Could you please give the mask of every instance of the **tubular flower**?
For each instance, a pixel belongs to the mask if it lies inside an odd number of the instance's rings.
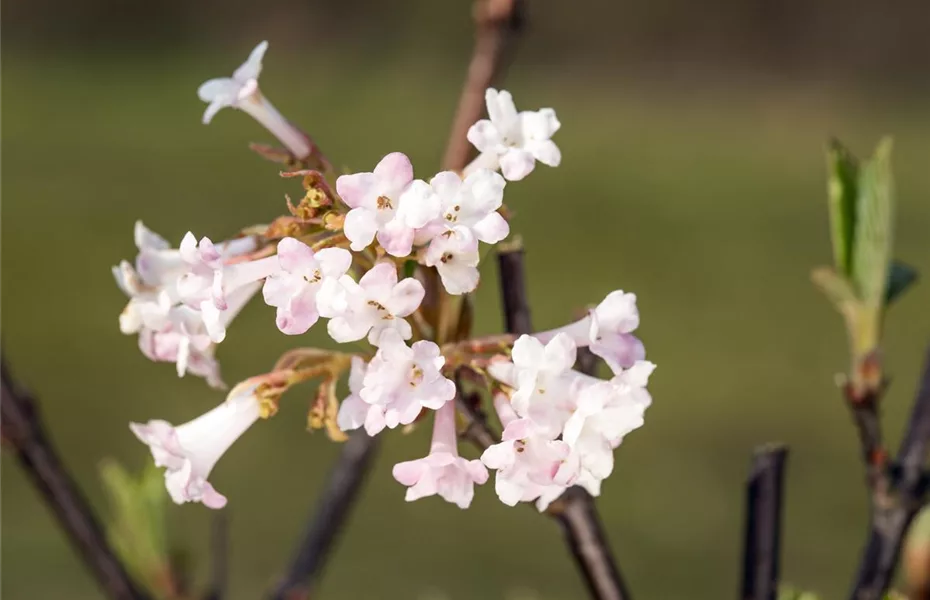
[[[267,41],[263,41],[255,47],[246,61],[236,70],[231,78],[217,78],[209,80],[201,85],[198,90],[198,97],[209,104],[203,115],[203,124],[209,124],[214,116],[223,108],[230,107],[246,112],[280,140],[296,158],[303,159],[310,155],[312,148],[307,136],[285,119],[261,92],[258,85],[258,78],[262,70],[262,60],[268,46]]]
[[[152,420],[145,424],[131,423],[130,428],[139,440],[148,445],[157,466],[166,468],[165,475],[166,487],[174,503],[201,502],[207,507],[217,509],[225,507],[227,500],[207,480],[216,463],[231,446],[260,416],[260,405],[255,393],[256,385],[246,382],[233,389],[226,401],[198,418],[176,427],[163,420]]]
[[[453,402],[448,402],[436,411],[430,452],[426,457],[396,464],[393,469],[393,477],[400,483],[408,487],[406,494],[406,501],[414,501],[427,496],[437,495],[463,509],[468,508],[474,496],[474,484],[484,484],[488,478],[487,468],[478,460],[468,460],[459,456],[457,449],[457,441],[455,425],[455,408]]]

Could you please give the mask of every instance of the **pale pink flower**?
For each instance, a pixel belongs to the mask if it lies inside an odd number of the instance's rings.
[[[318,296],[340,294],[338,279],[345,275],[352,262],[352,256],[347,250],[339,248],[323,249],[315,253],[306,244],[289,237],[281,240],[277,248],[277,258],[280,270],[268,276],[264,283],[263,294],[266,303],[277,308],[276,326],[285,334],[295,335],[304,333],[319,319]],[[324,297],[321,301],[330,305],[334,303]]]
[[[149,446],[157,467],[166,467],[165,476],[166,487],[174,503],[201,502],[206,506],[215,509],[223,508],[228,501],[207,480],[216,463],[230,447],[260,416],[260,405],[254,393],[257,384],[246,381],[233,389],[225,401],[214,409],[187,423],[176,427],[165,421],[153,420],[146,424],[130,423],[130,429],[141,441]]]
[[[512,403],[518,415],[531,418],[537,425],[551,437],[555,437],[552,433],[560,431],[572,409],[570,388],[573,381],[567,375],[572,372],[576,354],[576,346],[567,335],[556,335],[546,346],[532,336],[522,335],[514,344],[512,354],[515,388],[512,398]]]
[[[589,346],[592,352],[604,359],[614,372],[619,372],[645,358],[645,350],[641,341],[631,333],[637,329],[640,320],[636,302],[636,295],[618,290],[612,292],[594,309],[584,318],[570,325],[534,335],[544,343],[563,333],[571,337],[578,347]]]
[[[441,230],[461,228],[467,228],[479,241],[494,244],[509,236],[509,225],[497,210],[502,206],[504,188],[507,183],[499,173],[485,169],[480,169],[468,175],[464,180],[456,173],[451,171],[440,172],[430,180],[430,185],[440,200],[440,216],[437,222]]]
[[[455,504],[463,509],[468,508],[474,496],[474,484],[484,484],[488,478],[487,468],[478,460],[468,460],[459,456],[457,446],[454,403],[448,402],[436,411],[434,418],[434,426],[430,454],[424,458],[396,464],[393,469],[393,477],[401,484],[407,486],[406,501],[412,501],[437,494],[447,501]]]
[[[226,295],[233,292],[239,288],[262,280],[280,270],[279,260],[273,256],[255,260],[241,260],[230,264],[221,247],[217,247],[209,238],[203,237],[198,243],[193,233],[189,232],[184,236],[179,249],[181,257],[188,264],[188,271],[178,279],[177,286],[180,299],[186,303],[198,305],[209,299],[220,312],[227,309]]]
[[[413,168],[407,156],[398,152],[386,155],[371,172],[339,176],[336,183],[337,192],[350,209],[344,222],[344,231],[354,251],[360,251],[369,246],[376,237],[387,253],[400,257],[409,255],[412,249],[416,229],[423,227],[439,215],[439,200],[427,183],[413,180]]]
[[[486,449],[481,457],[482,463],[490,469],[496,470],[495,489],[501,501],[510,506],[535,500],[542,495],[556,491],[560,493],[573,484],[578,475],[580,467],[579,458],[564,441],[549,439],[540,433],[530,419],[518,417],[505,395],[497,394],[494,399],[494,404],[504,429],[501,442]]]
[[[367,364],[361,357],[353,356],[351,362],[351,368],[348,380],[350,394],[342,401],[337,417],[337,425],[343,431],[355,430],[364,425],[369,419],[371,413],[371,423],[381,423],[383,419],[383,410],[381,406],[368,404],[361,398],[360,394],[364,386],[364,381],[367,370]]]
[[[445,360],[436,344],[430,341],[419,341],[408,347],[395,329],[387,329],[380,335],[380,347],[365,371],[357,396],[371,407],[365,412],[364,425],[369,435],[375,435],[385,427],[391,428],[412,423],[424,408],[436,410],[452,399],[456,392],[454,383],[442,375],[441,370]],[[356,400],[347,410],[352,410],[353,419],[347,415],[343,422],[357,427],[363,411]]]
[[[398,282],[396,267],[387,261],[376,265],[356,282],[349,275],[339,278],[341,289],[328,293],[319,304],[320,314],[331,319],[328,324],[328,331],[335,341],[342,343],[360,340],[367,335],[370,343],[377,345],[383,332],[390,330],[397,331],[402,339],[409,339],[412,335],[411,325],[403,318],[413,313],[419,306],[425,294],[424,286],[415,278],[406,278]]]
[[[311,154],[311,145],[305,134],[288,122],[261,92],[258,85],[258,78],[262,69],[262,60],[268,45],[267,41],[263,41],[254,48],[246,62],[236,69],[232,77],[211,79],[200,86],[197,93],[201,100],[210,104],[203,114],[203,123],[208,125],[217,112],[226,107],[236,108],[250,115],[279,139],[296,158],[303,159]]]
[[[448,293],[454,295],[459,295],[473,291],[477,287],[480,277],[477,266],[479,262],[478,241],[469,229],[464,227],[459,227],[447,230],[433,238],[425,254],[425,264],[438,270],[443,286]]]
[[[466,168],[466,175],[478,167],[495,168],[499,165],[504,176],[511,181],[523,179],[534,169],[536,160],[554,168],[560,164],[562,154],[551,138],[561,126],[553,108],[544,108],[538,111],[517,112],[511,94],[504,90],[500,91],[490,88],[485,92],[489,119],[477,121],[467,132],[468,139],[481,153],[474,163]]]

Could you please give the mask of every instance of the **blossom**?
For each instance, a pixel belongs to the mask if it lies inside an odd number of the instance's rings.
[[[372,424],[383,421],[383,411],[380,406],[367,404],[362,398],[360,394],[364,385],[364,381],[367,370],[367,364],[361,357],[353,356],[351,360],[351,367],[348,382],[350,394],[341,403],[337,417],[337,424],[341,431],[355,430],[364,425],[368,419],[368,414],[372,413]],[[369,435],[373,435],[370,431]]]
[[[387,329],[381,335],[379,349],[362,374],[362,365],[352,365],[356,384],[349,389],[356,398],[350,397],[344,414],[340,414],[339,424],[350,429],[356,428],[363,424],[369,435],[375,435],[386,427],[391,428],[412,423],[424,408],[436,410],[452,399],[456,392],[454,383],[442,375],[441,370],[445,360],[436,344],[430,341],[419,341],[408,347],[395,329]]]
[[[479,169],[462,179],[457,173],[450,171],[440,172],[430,180],[430,185],[440,200],[440,216],[438,222],[444,229],[467,228],[479,241],[494,244],[509,236],[509,224],[497,211],[502,205],[504,189],[506,182],[500,174],[487,169]]]
[[[480,276],[477,266],[480,259],[478,251],[478,241],[469,229],[464,227],[458,227],[446,231],[434,238],[427,249],[425,255],[425,265],[437,268],[444,288],[449,294],[458,295],[473,291],[477,287]]]
[[[258,78],[262,70],[262,60],[268,45],[268,41],[263,41],[255,47],[246,61],[236,70],[231,78],[217,78],[209,80],[201,85],[198,90],[198,97],[209,104],[203,115],[203,124],[209,124],[218,111],[226,107],[232,107],[248,113],[280,140],[296,158],[303,159],[310,155],[312,148],[307,136],[287,121],[261,92],[258,85]]]
[[[344,231],[351,244],[352,250],[361,251],[371,244],[377,234],[378,243],[391,255],[401,257],[409,255],[411,251],[416,229],[424,227],[439,215],[439,200],[428,184],[421,180],[414,181],[412,164],[406,155],[396,152],[385,156],[371,172],[339,176],[336,183],[337,192],[350,209],[345,219]]]
[[[211,302],[215,308],[222,311],[227,309],[226,295],[241,287],[264,279],[280,270],[279,259],[273,256],[257,260],[239,260],[231,264],[209,238],[204,237],[198,242],[192,233],[188,232],[182,240],[179,250],[181,256],[188,266],[188,271],[177,280],[177,287],[180,298],[187,303],[201,305],[205,302]]]
[[[567,326],[538,334],[534,336],[545,342],[562,333],[569,335],[578,347],[589,346],[592,352],[604,359],[615,373],[631,366],[645,358],[645,350],[641,341],[631,333],[639,326],[639,315],[636,303],[636,295],[619,290],[611,292],[595,309],[589,311],[588,316]]]
[[[455,423],[455,406],[449,401],[436,411],[430,452],[426,457],[396,464],[393,469],[393,477],[400,483],[408,487],[405,500],[410,501],[437,494],[447,501],[455,504],[464,509],[469,507],[474,495],[474,484],[484,484],[488,478],[487,468],[478,460],[468,460],[459,456],[457,449],[457,441]]]
[[[511,181],[521,180],[534,170],[536,160],[553,167],[559,166],[561,159],[560,149],[550,139],[561,125],[553,109],[545,108],[538,111],[517,112],[511,94],[504,90],[500,92],[490,87],[485,93],[489,119],[477,121],[468,131],[467,138],[481,153],[467,173],[479,165],[494,169],[499,165],[504,176]]]
[[[315,253],[305,244],[293,238],[288,237],[281,240],[277,248],[277,259],[281,270],[269,275],[264,283],[263,294],[266,303],[277,308],[276,325],[282,333],[293,335],[305,333],[319,318],[317,299],[319,294],[338,294],[338,279],[346,274],[352,260],[351,254],[347,250],[339,248],[323,249]]]
[[[129,427],[139,440],[148,445],[157,466],[166,468],[165,475],[166,487],[174,503],[201,502],[209,508],[219,509],[226,505],[227,499],[208,482],[208,477],[218,461],[229,448],[260,416],[260,404],[255,395],[257,384],[247,382],[235,387],[223,403],[193,420],[175,427],[163,420],[152,420],[145,424],[131,423]]]
[[[519,418],[504,394],[496,394],[494,404],[504,429],[501,442],[486,448],[480,459],[485,466],[497,471],[495,478],[495,490],[502,502],[510,506],[523,502],[533,501],[543,495],[559,494],[575,482],[580,468],[580,458],[565,441],[551,440],[541,434],[530,419]]]
[[[338,280],[342,291],[326,295],[325,301],[319,304],[321,315],[332,318],[328,324],[328,331],[335,341],[342,343],[359,340],[367,336],[371,344],[379,345],[379,339],[385,331],[396,330],[400,338],[409,339],[412,335],[411,325],[403,319],[418,308],[425,294],[423,284],[413,278],[406,278],[398,282],[396,267],[387,261],[377,264],[356,282],[350,276],[343,276]]]
[[[573,379],[567,376],[572,370],[576,355],[576,346],[567,335],[559,334],[544,346],[539,340],[527,335],[520,336],[514,344],[512,353],[513,367],[513,377],[516,389],[512,397],[513,406],[518,415],[533,419],[539,428],[552,437],[554,432],[560,431],[572,408],[570,391]]]

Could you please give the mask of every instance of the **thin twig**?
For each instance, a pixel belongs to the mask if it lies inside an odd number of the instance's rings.
[[[379,444],[379,437],[369,437],[363,429],[351,434],[348,441],[344,444],[340,455],[332,470],[325,489],[312,513],[288,571],[270,597],[276,600],[294,600],[308,598],[317,585],[324,565],[360,491]]]
[[[563,493],[561,497],[550,505],[546,512],[558,521],[563,531],[567,544],[592,598],[599,600],[628,600],[631,596],[624,582],[603,530],[592,496],[582,488],[575,486]],[[522,250],[499,251],[501,290],[508,333],[517,334],[531,333],[532,329],[526,292]]]
[[[928,349],[926,362],[905,434],[896,459],[891,465],[885,460],[879,476],[872,475],[873,467],[869,463],[871,500],[871,514],[868,539],[863,552],[850,596],[851,600],[881,600],[893,577],[905,535],[911,522],[926,500],[928,475],[924,468],[930,436],[930,347]]]
[[[2,388],[0,395],[0,420],[4,439],[11,444],[19,462],[34,485],[41,494],[82,559],[108,597],[117,600],[138,600],[148,598],[131,579],[125,567],[112,549],[92,509],[61,461],[44,429],[35,399],[15,382],[4,360],[0,364]]]
[[[778,594],[780,555],[780,544],[783,497],[784,472],[788,451],[783,445],[768,445],[757,448],[754,453],[746,489],[746,513],[741,596],[742,600],[775,600]]]
[[[474,5],[474,17],[476,28],[475,44],[465,83],[455,115],[443,162],[444,169],[462,171],[475,151],[466,138],[467,130],[483,115],[485,91],[498,80],[505,66],[509,51],[523,23],[523,0],[477,0]]]
[[[229,563],[229,509],[215,512],[212,517],[211,530],[211,576],[210,587],[204,600],[223,600],[228,595]]]

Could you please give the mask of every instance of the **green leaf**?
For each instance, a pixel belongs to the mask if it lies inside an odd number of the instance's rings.
[[[852,258],[856,218],[856,204],[858,192],[859,165],[854,156],[836,140],[831,140],[827,153],[829,174],[828,183],[828,201],[835,266],[838,273],[848,277],[851,273],[853,267]]]
[[[889,305],[895,300],[915,282],[918,278],[917,270],[912,267],[903,263],[895,261],[891,265],[889,273],[885,300],[885,304]]]
[[[872,308],[881,308],[885,302],[892,247],[893,187],[890,160],[892,144],[890,139],[886,138],[880,144],[873,157],[860,172],[852,260],[851,278],[863,304]]]
[[[115,549],[136,579],[145,584],[147,588],[157,596],[161,596],[160,589],[165,583],[164,575],[169,572],[168,563],[169,559],[165,519],[165,509],[167,498],[163,476],[153,463],[136,479],[115,461],[107,460],[100,465],[100,473],[110,501],[110,510],[106,516],[106,528],[108,536]]]

